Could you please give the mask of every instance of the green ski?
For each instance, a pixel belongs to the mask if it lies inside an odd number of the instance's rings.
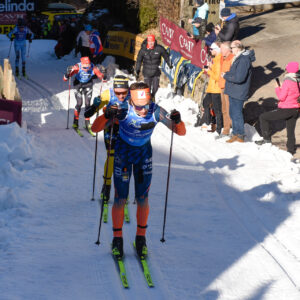
[[[103,208],[103,222],[106,223],[108,222],[108,201],[101,200],[104,201]]]
[[[85,127],[86,131],[92,136],[95,137],[96,136],[91,129],[90,125],[89,127]]]
[[[79,136],[82,137],[84,136],[77,126],[74,126],[74,123],[72,127]]]
[[[130,221],[130,217],[128,207],[128,199],[125,204],[124,211],[124,218],[126,223],[129,223]]]
[[[149,287],[154,287],[154,286],[150,272],[148,264],[146,258],[147,253],[147,249],[145,249],[145,251],[144,255],[140,256],[139,257],[136,253],[138,259],[140,262],[141,263],[144,275],[145,278]],[[133,244],[134,248],[136,248],[135,245],[135,241]]]
[[[112,248],[112,253],[114,258],[118,265],[120,278],[123,286],[125,288],[129,288],[128,282],[126,274],[125,265],[123,260],[122,257],[119,256],[120,253],[119,252],[115,247],[113,250]]]

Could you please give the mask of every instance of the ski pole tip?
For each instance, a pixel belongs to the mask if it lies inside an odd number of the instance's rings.
[[[163,244],[165,241],[165,239],[163,238],[160,240]]]
[[[92,196],[91,201],[95,201],[95,198],[93,197]]]
[[[94,243],[99,246],[100,245],[100,241],[99,240]]]

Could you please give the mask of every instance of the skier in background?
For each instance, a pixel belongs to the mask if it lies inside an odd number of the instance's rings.
[[[78,128],[78,124],[81,107],[83,103],[83,96],[85,99],[85,110],[87,110],[90,105],[91,97],[92,99],[93,82],[93,78],[97,77],[101,80],[103,80],[104,76],[97,67],[93,65],[88,57],[83,57],[80,59],[80,63],[78,63],[73,66],[68,67],[67,72],[64,76],[62,80],[66,81],[75,74],[75,78],[73,84],[75,91],[75,96],[77,103],[75,107],[74,114],[74,121],[72,126],[76,131]],[[92,134],[90,130],[90,118],[85,118],[85,127],[88,132]]]
[[[100,33],[96,30],[92,30],[91,34],[90,32],[89,40],[91,56],[91,61],[95,64],[100,64],[102,60],[101,55],[102,57],[103,52],[103,48],[100,36]]]
[[[113,105],[121,105],[124,101],[128,101],[130,97],[129,88],[129,79],[122,75],[115,75],[113,82],[113,88],[103,91],[100,96],[94,98],[93,104],[85,111],[84,116],[87,118],[89,118],[105,106],[109,107]],[[113,171],[115,141],[119,132],[119,125],[114,123],[113,127],[113,131],[112,144],[110,148],[110,152],[107,157],[110,157],[109,164],[107,159],[104,166],[104,174],[107,174],[107,178],[103,177],[104,181],[101,192],[101,198],[104,202],[108,202],[110,198],[111,183],[111,179]],[[104,138],[106,150],[109,151],[109,143],[111,128],[112,124],[104,129]],[[108,168],[107,173],[106,170],[107,166]]]
[[[19,18],[17,21],[17,25],[14,27],[12,31],[8,33],[8,36],[12,42],[14,39],[14,46],[16,58],[15,59],[15,74],[18,78],[19,74],[19,67],[20,53],[21,51],[22,65],[22,74],[25,78],[26,74],[26,70],[25,66],[26,62],[25,55],[26,57],[26,39],[28,39],[30,44],[31,42],[32,44],[32,38],[33,40],[34,36],[31,30],[26,26],[25,27],[25,22],[23,19]]]
[[[97,118],[91,127],[94,132],[98,132],[104,129],[107,122],[110,122],[114,119],[119,121],[119,135],[116,141],[115,147],[114,178],[115,195],[114,204],[112,208],[113,232],[112,252],[117,257],[123,257],[123,240],[122,229],[124,221],[124,207],[128,196],[130,179],[133,170],[135,185],[135,196],[137,203],[137,228],[135,242],[137,254],[141,257],[147,254],[146,238],[145,237],[149,212],[148,195],[152,177],[152,148],[150,139],[154,129],[158,122],[161,122],[170,129],[179,135],[185,135],[186,131],[185,126],[178,111],[173,110],[170,115],[161,107],[151,101],[151,95],[149,86],[143,82],[132,83],[130,87],[131,100],[122,102],[120,107],[113,105],[107,108],[104,115]]]

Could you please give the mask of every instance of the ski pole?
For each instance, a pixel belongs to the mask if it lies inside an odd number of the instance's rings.
[[[107,165],[105,172],[105,179],[104,184],[106,184],[107,177],[108,171],[109,160],[110,156],[112,140],[114,124],[115,117],[113,117],[112,122],[110,133],[109,141],[109,145],[107,155],[107,162],[106,167]],[[98,245],[100,244],[100,234],[102,221],[103,213],[104,203],[104,199],[102,199],[101,209],[99,225],[98,236],[98,240],[94,243]]]
[[[13,41],[11,41],[9,50],[7,58],[11,57],[10,56],[10,54],[12,46]]]
[[[29,57],[30,47],[31,43],[29,43],[27,54],[27,59]]]
[[[71,77],[69,77],[69,89],[68,104],[67,119],[67,125],[66,129],[69,129],[69,114],[70,100],[70,91],[71,81]]]
[[[94,167],[93,184],[93,189],[91,201],[92,201],[96,200],[94,198],[95,185],[96,171],[97,154],[98,137],[98,132],[96,133],[95,150],[94,163]],[[101,95],[102,89],[102,85],[101,83],[100,90],[100,97]],[[99,115],[99,111],[97,111],[96,119]]]
[[[160,241],[163,243],[164,242],[165,242],[164,236],[165,232],[166,217],[167,209],[168,194],[169,186],[170,171],[171,167],[172,152],[173,144],[174,126],[174,121],[172,121],[172,127],[171,140],[170,149],[169,158],[168,169],[167,182],[166,191],[165,202],[164,215],[163,228],[162,237]]]

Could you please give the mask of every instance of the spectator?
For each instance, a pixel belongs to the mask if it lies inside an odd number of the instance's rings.
[[[92,55],[91,54],[90,49],[90,41],[89,43],[90,35],[92,30],[92,26],[89,24],[87,25],[85,25],[84,30],[83,30],[77,35],[76,42],[76,55],[79,51],[81,53],[81,57],[88,56]]]
[[[209,5],[202,0],[195,0],[195,5],[197,8],[195,13],[193,19],[189,19],[188,22],[193,25],[193,38],[200,39],[204,37],[205,32],[205,28],[208,16],[209,9]]]
[[[224,22],[224,24],[222,30],[219,24],[215,28],[215,32],[217,36],[217,40],[221,42],[228,41],[233,41],[238,39],[239,25],[239,20],[236,14],[231,12],[229,8],[223,8],[220,13]]]
[[[232,132],[233,136],[229,140],[225,141],[229,143],[236,142],[244,142],[244,130],[243,107],[244,102],[248,99],[248,95],[249,91],[252,73],[252,63],[255,59],[254,50],[246,51],[243,45],[240,41],[236,40],[231,43],[231,48],[234,55],[233,61],[231,67],[229,71],[220,75],[226,80],[224,93],[229,96],[229,101],[230,105],[229,109],[230,115],[232,122]]]
[[[214,29],[214,24],[212,23],[208,23],[210,24],[207,24],[205,29],[206,31],[206,37],[204,39],[206,46],[209,47],[216,41],[216,35]]]
[[[221,90],[222,113],[223,117],[223,129],[222,133],[219,137],[229,136],[231,125],[231,121],[229,113],[229,99],[228,95],[224,93],[225,85],[225,79],[221,76],[220,75],[219,82],[219,86]],[[230,46],[230,42],[223,42],[220,47],[221,52],[220,67],[220,74],[228,72],[230,69],[234,56],[231,50]]]
[[[254,142],[259,145],[267,143],[271,143],[271,135],[269,127],[269,121],[284,120],[286,121],[287,135],[287,151],[293,155],[296,151],[296,147],[295,130],[296,123],[299,113],[300,87],[300,79],[299,74],[296,73],[299,71],[299,66],[298,62],[291,62],[287,64],[286,69],[287,74],[285,75],[283,83],[281,88],[279,82],[276,85],[275,91],[277,96],[279,100],[278,109],[267,112],[260,115],[260,126],[263,138],[262,140]]]
[[[170,68],[172,68],[172,64],[168,53],[163,46],[159,45],[155,39],[155,35],[149,35],[143,42],[140,50],[137,57],[136,66],[136,78],[138,79],[140,72],[142,64],[143,64],[143,74],[145,83],[147,83],[150,88],[152,97],[154,98],[157,91],[159,87],[159,83],[161,71],[160,71],[159,67],[161,63],[162,56]]]
[[[209,76],[209,80],[207,88],[205,97],[203,101],[204,113],[205,118],[205,122],[208,126],[211,122],[211,116],[210,109],[213,108],[216,120],[216,131],[220,136],[222,128],[223,125],[222,114],[221,95],[220,97],[221,90],[218,83],[220,75],[220,61],[221,57],[220,50],[219,46],[214,42],[211,46],[210,50],[213,57],[213,61],[208,64],[207,73]],[[212,133],[215,126],[212,126]]]
[[[95,64],[100,64],[102,59],[103,50],[102,41],[101,43],[100,33],[96,30],[95,29],[91,31],[89,39],[90,49],[91,55],[90,53],[91,59],[91,61]]]

